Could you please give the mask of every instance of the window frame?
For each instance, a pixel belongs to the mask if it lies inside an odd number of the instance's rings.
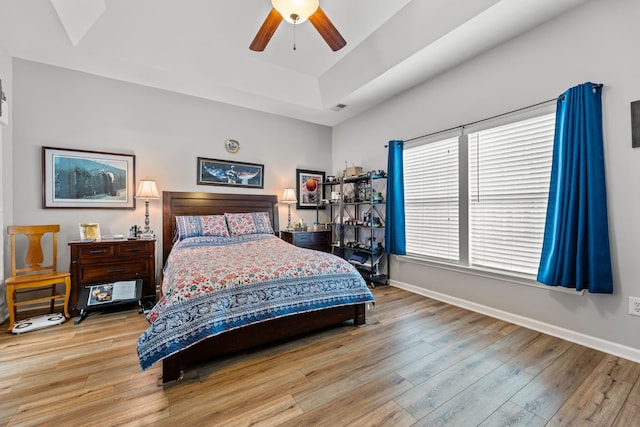
[[[422,145],[444,140],[453,136],[458,135],[458,149],[459,161],[458,165],[459,201],[459,260],[454,262],[413,253],[396,257],[400,260],[411,263],[503,281],[546,289],[550,288],[539,283],[531,275],[470,265],[470,217],[469,194],[469,135],[481,131],[556,112],[556,99],[551,101],[472,123],[405,142],[405,151],[418,145]],[[576,294],[574,290],[569,290],[571,294]],[[565,292],[564,288],[557,291]]]

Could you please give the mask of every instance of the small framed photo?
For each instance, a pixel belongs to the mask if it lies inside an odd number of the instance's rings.
[[[101,236],[100,227],[98,223],[79,223],[80,240],[101,240]]]
[[[324,205],[320,205],[323,198],[323,186],[321,185],[325,180],[325,173],[320,171],[296,169],[296,175],[297,209],[324,209]]]
[[[42,147],[42,208],[96,208],[135,209],[135,155],[46,147]]]
[[[253,188],[264,188],[264,165],[260,164],[247,163],[203,158],[198,156],[198,168],[197,185],[212,185],[231,186]]]

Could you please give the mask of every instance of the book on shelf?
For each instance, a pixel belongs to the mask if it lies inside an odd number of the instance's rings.
[[[129,281],[121,281],[105,284],[91,285],[87,287],[89,291],[87,306],[92,306],[136,299],[136,280],[131,280]]]

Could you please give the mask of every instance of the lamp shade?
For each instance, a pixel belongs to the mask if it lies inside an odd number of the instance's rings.
[[[141,180],[139,183],[136,194],[136,198],[149,199],[159,199],[160,197],[159,193],[157,189],[156,184],[154,180]]]
[[[292,204],[297,203],[297,199],[296,196],[295,191],[293,188],[288,188],[284,189],[283,197],[281,201],[283,203],[288,204]]]
[[[272,0],[272,5],[281,15],[285,20],[291,23],[299,24],[306,21],[313,13],[315,13],[319,6],[319,0]],[[297,16],[297,19],[293,18]]]

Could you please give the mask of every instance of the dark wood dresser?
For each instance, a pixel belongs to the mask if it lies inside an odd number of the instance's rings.
[[[71,255],[70,260],[71,286],[70,311],[77,315],[78,297],[83,286],[94,284],[107,283],[124,280],[143,279],[142,298],[146,300],[155,300],[156,296],[155,285],[155,240],[104,240],[89,242],[70,242]]]
[[[311,249],[327,252],[331,252],[331,238],[332,234],[331,230],[322,230],[318,231],[280,231],[280,238],[296,246]]]

